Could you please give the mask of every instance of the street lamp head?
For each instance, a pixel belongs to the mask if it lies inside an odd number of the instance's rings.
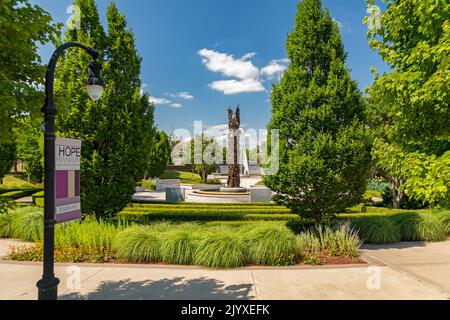
[[[92,100],[96,101],[100,99],[103,93],[104,89],[104,84],[102,80],[101,81],[100,73],[102,69],[102,65],[98,62],[94,60],[91,60],[88,67],[89,73],[89,78],[87,84],[86,82],[86,86],[88,94]]]

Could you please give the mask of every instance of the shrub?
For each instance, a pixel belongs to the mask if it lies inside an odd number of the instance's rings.
[[[141,186],[146,190],[156,190],[156,183],[154,181],[150,180],[144,180],[141,182]]]
[[[366,243],[392,243],[401,241],[401,231],[399,226],[391,220],[387,218],[379,217],[368,217],[355,220],[352,224],[358,232],[358,233],[362,240]]]
[[[316,224],[315,222],[301,219],[292,219],[287,222],[286,225],[289,228],[296,234],[300,234],[315,228]]]
[[[383,193],[386,188],[390,186],[390,183],[386,181],[370,180],[372,181],[369,181],[367,186],[367,190],[370,191],[378,192],[380,196]]]
[[[143,263],[162,262],[161,249],[161,241],[160,234],[151,229],[153,227],[146,227],[138,226],[126,229],[118,234],[114,242],[113,248],[116,250],[118,258],[132,262]]]
[[[359,238],[356,231],[351,228],[350,224],[346,223],[336,228],[332,228],[327,226],[323,227],[323,226],[318,227],[317,231],[319,236],[322,251],[332,256],[344,256],[348,257],[355,258],[359,256],[358,252],[362,242]]]
[[[268,225],[256,226],[249,231],[245,233],[244,238],[247,244],[249,263],[260,265],[291,265],[296,263],[297,259],[297,240],[294,234],[285,226],[278,224],[270,224]]]
[[[395,216],[392,219],[400,226],[402,239],[404,241],[422,241],[433,242],[446,240],[445,239],[447,235],[447,231],[445,226],[441,218],[437,215],[429,213],[425,214],[417,214],[406,214]]]
[[[203,239],[199,242],[195,256],[194,261],[195,264],[213,268],[232,268],[245,265],[246,259],[246,248],[242,237],[231,229],[224,227],[219,227],[212,229],[204,235]]]

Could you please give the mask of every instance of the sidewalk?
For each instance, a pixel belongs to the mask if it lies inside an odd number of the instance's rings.
[[[72,268],[67,264],[57,264],[56,275],[62,280],[59,289],[60,299],[240,299],[421,299],[450,299],[450,293],[450,242],[434,244],[421,244],[390,248],[369,246],[363,250],[363,257],[370,261],[372,266],[379,266],[381,285],[380,289],[368,290],[367,283],[371,275],[369,265],[332,267],[242,268],[231,270],[215,270],[193,267],[150,265],[105,265],[79,264],[80,269]],[[41,263],[20,263],[0,261],[0,299],[36,299],[37,293],[35,283],[42,276]],[[80,270],[81,289],[67,289],[78,270]]]

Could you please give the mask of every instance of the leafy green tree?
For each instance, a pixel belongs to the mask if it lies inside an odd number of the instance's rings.
[[[434,205],[448,203],[450,188],[448,173],[448,153],[450,149],[450,80],[448,74],[450,67],[450,7],[446,0],[411,0],[399,1],[389,0],[387,8],[379,17],[380,26],[368,28],[368,36],[371,47],[376,50],[393,71],[387,74],[380,75],[375,72],[375,82],[368,91],[369,98],[371,126],[376,136],[375,149],[380,151],[375,154],[378,165],[386,170],[391,178],[399,175],[391,168],[402,166],[403,191],[409,196]],[[397,150],[386,157],[384,150]],[[365,19],[366,23],[375,18],[370,16]],[[375,1],[368,1],[370,5]]]
[[[102,76],[106,86],[101,100],[92,102],[88,97],[84,86],[86,70],[90,57],[82,51],[76,49],[69,52],[60,66],[57,87],[62,105],[66,105],[65,112],[59,116],[57,127],[63,136],[78,138],[83,141],[81,170],[81,186],[82,210],[86,213],[94,212],[97,217],[113,215],[125,207],[132,197],[135,185],[142,177],[146,169],[151,139],[154,131],[153,117],[154,109],[147,94],[140,95],[140,75],[141,59],[136,52],[134,35],[127,27],[125,18],[118,10],[115,4],[109,5],[107,15],[108,35],[106,35],[101,25],[95,2],[91,0],[76,0],[75,4],[81,8],[81,28],[68,31],[66,41],[76,41],[95,48],[100,51],[104,59]]]
[[[208,175],[216,171],[220,162],[221,156],[222,158],[223,149],[220,148],[214,138],[211,138],[203,134],[201,135],[197,135],[191,142],[191,157],[189,162],[192,169],[201,176],[202,181],[205,183],[208,181]]]
[[[0,101],[0,142],[11,142],[13,138],[11,133],[16,120],[23,115],[37,114],[43,103],[43,94],[37,88],[44,83],[45,70],[38,52],[38,46],[55,40],[59,34],[59,25],[53,23],[50,15],[39,6],[30,4],[28,0],[1,0],[0,5]]]
[[[279,83],[273,86],[272,99],[272,118],[268,126],[269,130],[279,130],[280,141],[279,152],[279,172],[266,178],[266,185],[277,193],[275,200],[288,206],[292,211],[319,221],[359,202],[365,191],[370,165],[371,142],[364,126],[364,115],[365,105],[356,82],[351,79],[350,72],[345,66],[346,56],[337,23],[333,21],[328,9],[323,10],[321,0],[304,0],[299,3],[294,30],[288,35],[287,50],[291,63]]]
[[[171,144],[168,135],[163,131],[157,131],[154,138],[152,141],[152,144],[147,166],[147,176],[153,178],[161,176],[164,172],[169,164],[171,159]]]
[[[0,184],[4,183],[3,182],[3,178],[6,174],[10,172],[10,171],[13,166],[16,159],[16,147],[15,143],[2,143],[4,144],[0,144]]]
[[[23,117],[25,118],[18,120],[15,130],[17,149],[17,158],[23,161],[25,165],[25,169],[31,180],[39,183],[43,181],[44,169],[44,142],[43,133],[40,125],[41,123],[40,118]]]

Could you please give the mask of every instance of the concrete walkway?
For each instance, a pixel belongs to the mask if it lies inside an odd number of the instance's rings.
[[[378,299],[450,299],[450,242],[431,244],[404,244],[387,247],[379,246],[364,247],[363,256],[371,265],[359,265],[347,266],[267,268],[241,268],[233,270],[215,270],[193,267],[150,265],[118,265],[108,264],[102,265],[84,264],[72,265],[59,263],[56,267],[56,275],[62,280],[59,289],[61,299],[238,299]],[[35,283],[41,276],[41,263],[19,263],[0,261],[0,299],[35,299],[37,295]],[[77,289],[77,279],[81,281]]]

